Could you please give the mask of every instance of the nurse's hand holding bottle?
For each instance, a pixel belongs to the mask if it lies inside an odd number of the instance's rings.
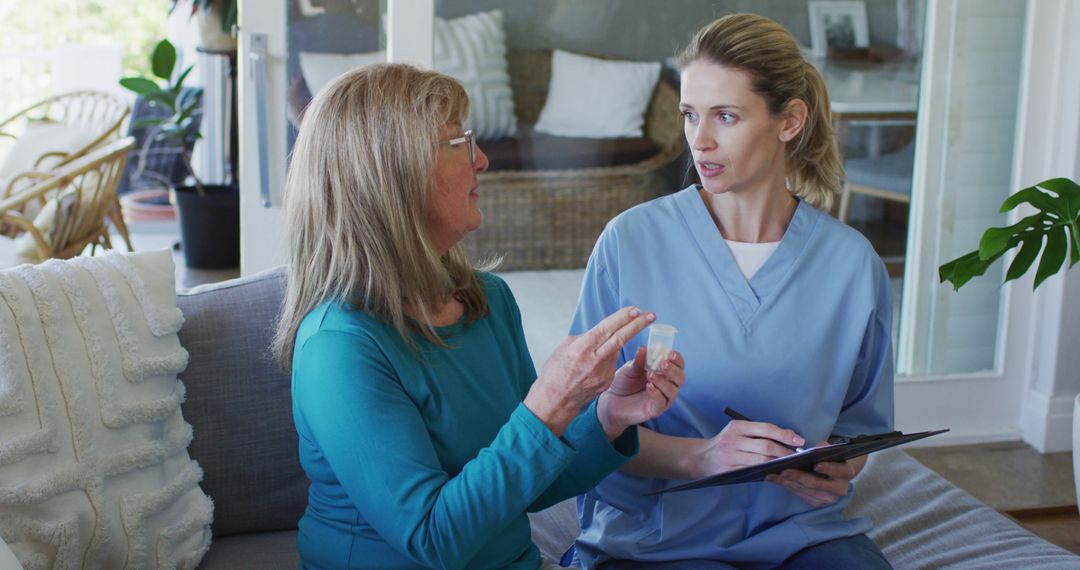
[[[636,425],[660,415],[670,407],[685,379],[685,364],[681,354],[672,350],[652,371],[646,368],[647,349],[643,345],[638,350],[633,360],[626,363],[619,369],[611,386],[600,397],[597,408],[598,417],[609,437],[617,436],[629,426]]]

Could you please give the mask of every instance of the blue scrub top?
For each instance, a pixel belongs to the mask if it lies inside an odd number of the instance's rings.
[[[632,208],[611,221],[600,238],[589,261],[571,334],[580,334],[620,307],[632,304],[656,312],[658,321],[678,327],[675,346],[686,359],[686,383],[669,411],[644,426],[667,435],[701,438],[716,436],[730,420],[722,411],[729,405],[752,419],[792,429],[813,443],[835,434],[853,435],[891,430],[894,416],[890,292],[884,265],[864,236],[801,200],[781,243],[749,282],[744,278],[694,185],[676,193]],[[816,510],[778,485],[762,482],[645,496],[649,492],[674,484],[669,480],[641,478],[617,471],[577,500],[583,530],[577,541],[578,559],[587,569],[610,557],[645,561],[711,559],[749,566],[774,566],[806,546],[867,531],[872,526],[867,519],[844,520],[842,512],[852,496]],[[622,363],[647,341],[647,330],[622,349]]]

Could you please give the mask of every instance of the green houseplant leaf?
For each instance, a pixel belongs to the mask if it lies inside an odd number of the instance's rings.
[[[201,105],[202,89],[184,89],[183,84],[194,67],[189,66],[173,79],[177,58],[176,48],[166,39],[162,39],[155,47],[151,55],[152,73],[159,80],[164,81],[164,86],[154,79],[143,77],[127,77],[120,80],[121,86],[142,96],[152,105],[165,110],[168,114],[159,118],[146,119],[139,122],[138,126],[154,129],[150,140],[174,140],[180,148],[180,153],[189,174],[193,177],[198,194],[205,195],[202,182],[195,173],[191,165],[191,157],[194,142],[200,138],[199,125],[193,116]]]
[[[120,80],[120,85],[140,95],[146,95],[159,91],[160,87],[152,80],[140,77],[128,77]]]
[[[1080,260],[1080,185],[1068,178],[1054,178],[1021,190],[1006,199],[1000,208],[1000,212],[1009,212],[1025,202],[1038,211],[1010,226],[988,228],[981,237],[978,249],[939,266],[940,282],[950,282],[956,291],[973,278],[984,274],[991,264],[1012,248],[1020,247],[1009,267],[1005,277],[1006,282],[1022,277],[1039,257],[1033,289],[1060,270],[1068,252],[1069,268]]]
[[[176,60],[176,51],[174,46],[169,41],[161,41],[156,46],[151,57],[151,63],[152,73],[157,77],[167,81],[171,79]]]

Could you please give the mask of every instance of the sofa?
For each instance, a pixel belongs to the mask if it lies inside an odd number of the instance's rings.
[[[280,268],[245,277],[178,292],[177,303],[185,318],[178,338],[189,353],[188,367],[179,375],[188,390],[182,413],[195,432],[188,452],[204,470],[202,489],[214,500],[213,541],[199,569],[296,568],[299,560],[295,548],[296,523],[305,508],[307,482],[297,460],[297,440],[291,417],[290,380],[267,351],[284,286],[284,271]],[[876,526],[870,534],[896,568],[1078,568],[1080,558],[1035,536],[914,460],[900,448],[874,454],[856,480],[857,490],[848,515],[870,517]],[[578,528],[572,499],[531,516],[534,539],[544,553],[556,559],[572,542]]]

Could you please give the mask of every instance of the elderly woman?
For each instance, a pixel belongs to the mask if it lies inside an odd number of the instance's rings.
[[[463,87],[448,76],[389,63],[352,71],[319,93],[306,113],[294,149],[286,189],[289,255],[288,289],[274,349],[293,375],[294,422],[300,438],[300,460],[311,482],[308,507],[299,525],[299,549],[305,568],[539,568],[543,560],[531,540],[527,513],[587,490],[637,452],[636,424],[664,412],[683,382],[682,359],[676,352],[655,373],[644,370],[644,351],[616,372],[615,359],[625,343],[655,319],[655,314],[632,307],[620,308],[586,333],[563,341],[537,377],[524,339],[519,310],[505,282],[493,275],[472,269],[458,243],[479,225],[477,174],[487,169],[487,159],[463,125],[469,106]]]

